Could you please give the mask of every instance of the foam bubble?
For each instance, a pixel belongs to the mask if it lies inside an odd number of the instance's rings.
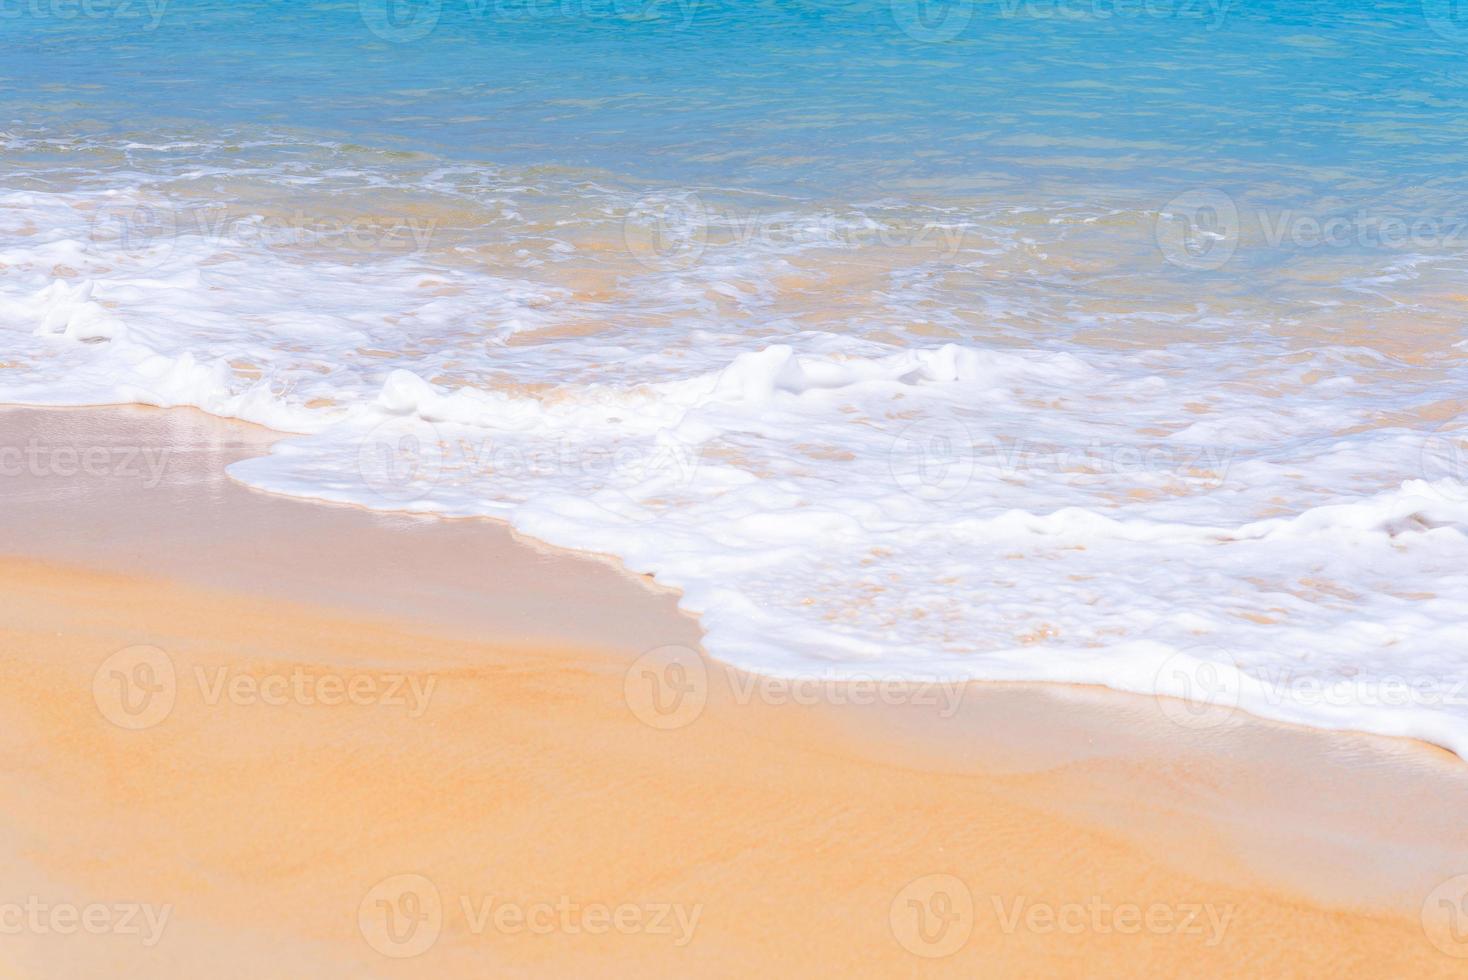
[[[1308,724],[1420,736],[1468,753],[1468,705],[1456,637],[1468,610],[1468,474],[1456,467],[1461,430],[1439,393],[1468,379],[1460,349],[1425,362],[1368,333],[1317,339],[1304,327],[1269,331],[1233,296],[1183,304],[1195,290],[1164,268],[1130,315],[1116,313],[1136,258],[1119,248],[1109,276],[1082,276],[1098,222],[1123,222],[1120,211],[992,203],[948,218],[977,233],[954,251],[851,235],[878,218],[781,211],[780,232],[743,236],[711,226],[693,262],[651,263],[620,236],[643,196],[568,177],[556,186],[423,163],[411,182],[333,152],[286,175],[227,173],[211,165],[151,178],[116,169],[62,188],[0,192],[0,398],[26,403],[191,405],[295,433],[269,456],[234,465],[233,476],[272,491],[425,513],[496,516],[549,543],[611,554],[683,592],[682,605],[701,616],[712,655],[767,674],[1075,681],[1176,698],[1201,689],[1207,717],[1235,708]],[[1402,265],[1396,286],[1334,293],[1336,324],[1369,319],[1439,286],[1440,264]],[[333,220],[345,209],[379,231],[411,216],[444,231],[399,251],[376,239],[359,249]],[[117,214],[174,216],[169,235],[116,235]],[[213,215],[260,181],[271,213]],[[1046,278],[1028,275],[1038,228],[1046,235]],[[300,206],[296,235],[259,233]],[[935,205],[910,206],[906,218],[927,220]]]

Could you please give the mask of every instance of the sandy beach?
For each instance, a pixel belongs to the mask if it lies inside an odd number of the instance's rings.
[[[3,671],[0,963],[7,977],[745,975],[761,969],[822,975],[1461,976],[1468,945],[1451,929],[1468,867],[1468,766],[1423,743],[1271,725],[1234,712],[1206,718],[1148,698],[1062,685],[798,686],[741,675],[701,656],[696,621],[676,611],[675,598],[605,562],[541,548],[488,521],[435,521],[267,496],[229,481],[226,464],[269,447],[273,433],[189,411],[8,409],[0,413],[0,445],[35,448],[3,481]]]

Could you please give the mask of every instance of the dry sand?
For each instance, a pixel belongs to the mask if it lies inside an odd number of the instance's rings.
[[[436,522],[269,497],[232,484],[223,465],[268,446],[271,433],[178,410],[0,411],[0,445],[105,450],[109,464],[73,474],[64,453],[34,471],[0,476],[0,677],[0,975],[62,977],[398,977],[746,974],[1037,976],[1464,976],[1468,953],[1468,867],[1468,766],[1420,743],[1270,725],[1239,714],[1192,716],[1173,704],[1093,689],[1016,685],[886,690],[888,704],[847,705],[852,690],[766,686],[696,654],[698,628],[664,595],[608,564],[538,548],[485,521]],[[126,450],[167,450],[159,478],[122,472]]]

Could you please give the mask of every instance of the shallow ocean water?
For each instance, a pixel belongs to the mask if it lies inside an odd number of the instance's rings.
[[[182,403],[301,434],[232,473],[262,488],[380,507],[499,517],[551,543],[612,554],[684,592],[716,657],[771,674],[1068,680],[1207,697],[1281,719],[1423,737],[1468,751],[1465,391],[1467,25],[1448,4],[952,3],[473,2],[237,3],[27,0],[0,6],[0,399],[43,404]]]

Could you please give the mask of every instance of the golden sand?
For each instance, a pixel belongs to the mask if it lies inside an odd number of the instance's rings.
[[[797,689],[730,671],[687,650],[697,634],[662,596],[606,565],[530,549],[487,522],[415,523],[253,494],[217,477],[223,464],[269,439],[189,413],[0,413],[0,436],[34,432],[110,445],[174,439],[176,467],[152,488],[113,477],[7,477],[0,501],[17,521],[0,564],[0,884],[0,975],[63,977],[372,977],[873,975],[1054,976],[1462,976],[1468,959],[1422,905],[1439,885],[1468,870],[1468,773],[1455,757],[1413,743],[1268,725],[1242,716],[1182,724],[1171,706],[1091,689],[1003,685],[885,692],[886,703],[850,704],[852,689]],[[513,571],[491,591],[475,572],[504,564]],[[666,700],[670,676],[687,698]],[[239,520],[210,520],[220,506]]]

